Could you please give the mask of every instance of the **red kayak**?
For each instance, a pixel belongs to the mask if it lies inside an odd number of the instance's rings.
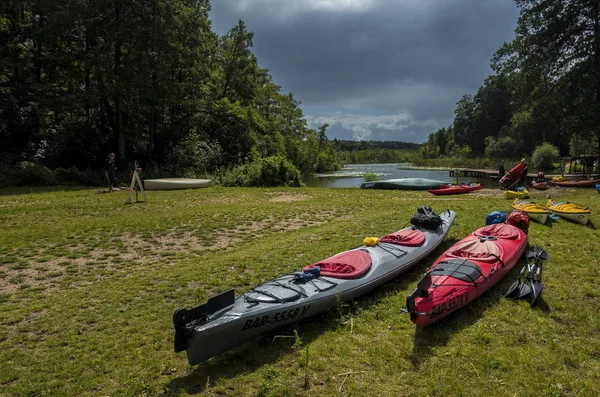
[[[472,184],[450,185],[440,185],[440,189],[427,190],[430,193],[436,195],[446,195],[461,194],[466,193],[471,191],[483,189],[485,187],[480,183],[470,183]]]
[[[499,183],[499,187],[502,189],[507,189],[516,184],[522,177],[523,170],[525,167],[525,161],[521,160],[518,164],[506,172],[504,176],[500,176]]]
[[[454,245],[438,258],[418,284],[417,289],[407,297],[407,310],[410,315],[411,321],[420,326],[425,326],[436,322],[477,298],[505,277],[518,262],[526,247],[529,218],[527,214],[521,211],[513,211],[509,216],[507,222],[492,224],[479,229]]]
[[[592,180],[577,180],[579,181],[571,180],[559,182],[551,182],[555,185],[562,187],[593,187],[598,183],[600,183],[600,179],[596,179]]]

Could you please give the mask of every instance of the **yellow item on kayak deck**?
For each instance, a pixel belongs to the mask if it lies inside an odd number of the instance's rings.
[[[527,198],[528,196],[528,191],[529,190],[525,189],[521,191],[517,191],[509,190],[504,191],[504,196],[506,199],[521,198]]]
[[[591,212],[588,208],[582,206],[574,203],[561,201],[554,201],[550,199],[546,204],[546,208],[547,208],[553,213],[557,215],[562,218],[570,220],[584,225],[588,223]]]
[[[521,210],[527,213],[531,219],[540,223],[545,224],[550,214],[549,210],[543,206],[537,203],[521,199],[515,198],[512,204],[513,209]]]
[[[379,244],[379,238],[375,237],[368,237],[364,239],[363,244],[363,245],[368,246],[375,246]]]
[[[552,181],[555,182],[561,182],[565,180],[564,176],[554,176],[553,178],[552,176]]]

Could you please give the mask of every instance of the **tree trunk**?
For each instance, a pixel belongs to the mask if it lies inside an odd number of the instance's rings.
[[[595,107],[596,111],[594,112],[595,116],[595,120],[593,120],[593,128],[597,139],[599,154],[600,152],[600,122],[599,118],[600,110],[600,18],[599,11],[600,11],[598,3],[594,2],[593,6],[594,30],[594,72],[596,90]]]
[[[121,25],[121,5],[120,0],[115,0],[114,5],[116,30],[115,35],[114,60],[115,89],[114,100],[115,104],[116,130],[114,132],[117,139],[117,151],[118,159],[122,161],[125,160],[125,138],[123,128],[122,92],[121,63],[122,50]]]

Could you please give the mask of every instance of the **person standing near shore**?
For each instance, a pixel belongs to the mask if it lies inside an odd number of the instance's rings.
[[[116,154],[110,153],[107,158],[105,168],[105,175],[107,179],[108,185],[108,191],[109,193],[113,192],[116,181],[116,163],[114,159]]]
[[[498,169],[499,177],[500,178],[502,178],[504,176],[505,172],[504,161],[502,160],[500,164]]]
[[[528,167],[526,161],[525,163],[525,159],[520,160],[524,163],[524,166],[522,170],[522,184],[525,186],[527,183]]]

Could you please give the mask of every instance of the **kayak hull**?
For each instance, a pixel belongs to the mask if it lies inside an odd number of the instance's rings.
[[[528,190],[526,189],[521,191],[505,190],[503,194],[506,199],[523,198],[527,198],[528,196]]]
[[[442,195],[449,195],[462,194],[482,189],[485,187],[480,183],[476,184],[470,185],[442,185],[440,189],[427,190],[429,193],[437,196]]]
[[[527,245],[527,234],[517,227],[506,224],[492,224],[476,230],[471,234],[451,247],[435,261],[419,284],[425,281],[430,280],[422,292],[414,296],[417,290],[407,298],[407,304],[412,322],[419,326],[427,326],[444,318],[474,300],[495,285],[509,273],[519,260]],[[460,279],[456,277],[465,277],[465,273],[469,278]]]
[[[356,278],[342,278],[322,275],[300,285],[293,281],[306,273],[296,272],[284,275],[256,287],[234,299],[232,290],[230,299],[199,319],[179,324],[176,320],[179,311],[174,313],[174,321],[176,330],[175,343],[175,351],[186,351],[189,363],[194,365],[228,350],[250,339],[280,327],[298,322],[303,319],[320,313],[339,304],[340,300],[345,301],[358,297],[389,281],[418,263],[442,243],[454,221],[456,214],[452,211],[447,211],[440,215],[444,223],[437,230],[430,230],[417,226],[401,230],[421,233],[423,238],[419,246],[408,246],[381,242],[372,246],[361,246],[332,257],[361,253],[370,257],[371,265],[367,272]],[[211,299],[206,304],[190,310],[202,310],[202,306],[211,305]]]
[[[595,187],[596,183],[600,183],[600,179],[596,179],[592,180],[581,180],[577,181],[571,180],[557,181],[553,181],[553,184],[562,187]]]
[[[166,178],[162,179],[150,179],[144,180],[144,186],[145,190],[176,190],[197,188],[201,188],[213,186],[213,181],[205,179],[179,178]]]
[[[561,202],[550,200],[546,203],[546,207],[554,214],[562,218],[584,225],[588,224],[591,213],[590,210],[580,205],[574,203],[566,202]]]
[[[502,189],[508,189],[519,180],[522,178],[523,169],[525,168],[525,161],[521,160],[519,163],[509,170],[503,175],[499,175],[500,179],[499,180],[499,187]]]
[[[366,182],[365,182],[360,185],[360,189],[375,189],[398,190],[422,190],[439,189],[442,184],[448,184],[448,182],[423,178],[403,178],[401,179],[394,179]]]
[[[544,224],[546,223],[549,216],[550,212],[547,208],[539,204],[529,201],[516,198],[512,203],[512,207],[517,210],[525,211],[529,216],[531,220]]]

